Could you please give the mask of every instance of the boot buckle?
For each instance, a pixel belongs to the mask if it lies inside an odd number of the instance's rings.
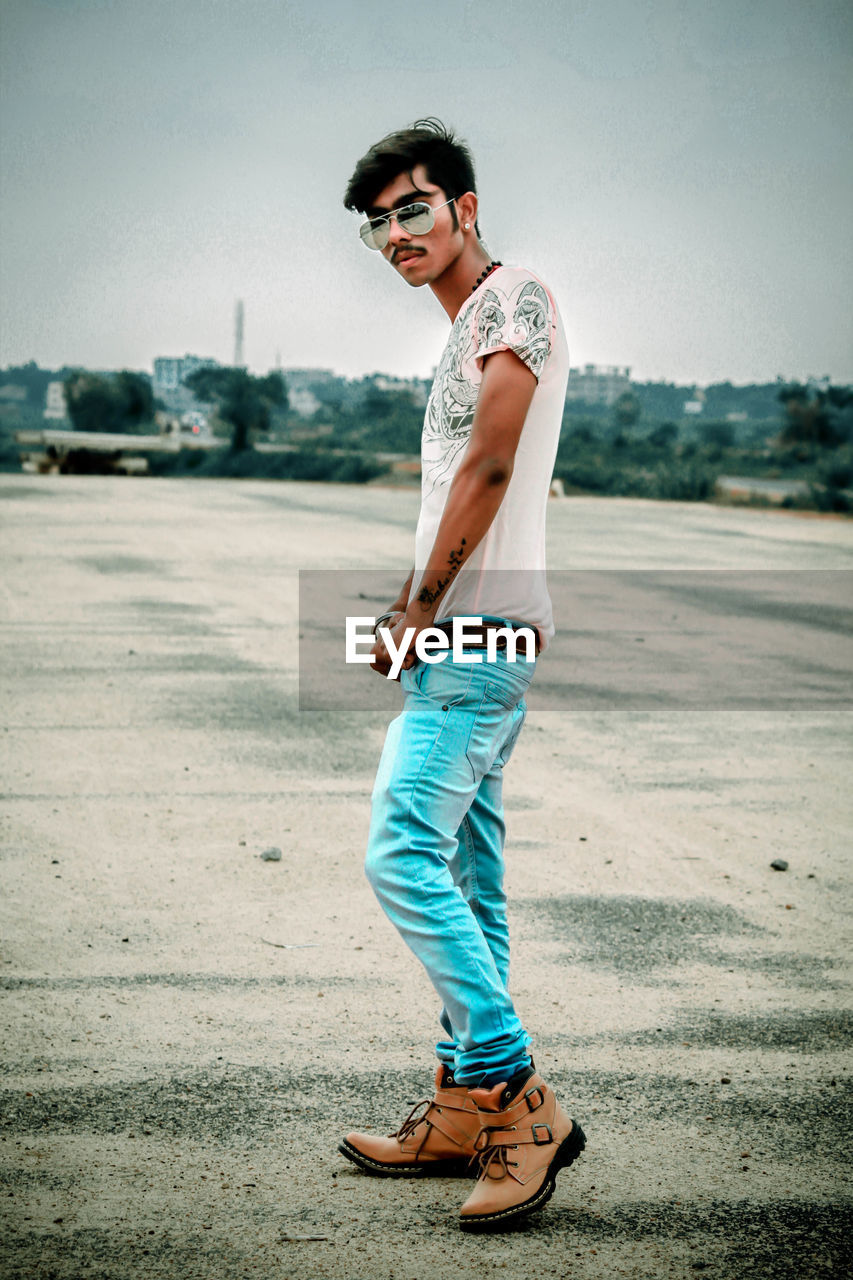
[[[531,1132],[534,1145],[547,1145],[554,1142],[552,1131],[548,1124],[540,1123],[532,1124]],[[547,1136],[540,1138],[537,1134],[537,1130],[543,1130]]]

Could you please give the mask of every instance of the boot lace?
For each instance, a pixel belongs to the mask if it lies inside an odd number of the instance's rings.
[[[396,1133],[391,1135],[401,1142],[413,1133],[420,1124],[424,1123],[424,1135],[414,1155],[418,1155],[426,1142],[430,1131],[431,1125],[428,1119],[429,1112],[433,1105],[433,1099],[425,1099],[416,1104],[404,1120]]]
[[[509,1159],[508,1155],[514,1148],[501,1145],[487,1145],[483,1150],[476,1152],[469,1162],[469,1167],[478,1161],[479,1169],[476,1179],[487,1178],[498,1180],[503,1179],[508,1175],[510,1165],[514,1168],[518,1166],[518,1161]]]

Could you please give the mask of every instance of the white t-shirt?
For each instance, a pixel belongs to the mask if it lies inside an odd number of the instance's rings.
[[[463,305],[454,322],[431,389],[422,436],[422,500],[416,535],[415,572],[410,598],[416,598],[420,576],[428,563],[451,485],[469,439],[486,355],[511,349],[535,375],[538,381],[521,434],[509,485],[490,529],[447,589],[440,603],[439,620],[459,615],[500,617],[537,626],[543,649],[554,634],[552,609],[545,579],[545,517],[549,489],[558,444],[569,371],[569,356],[563,325],[553,296],[538,278],[522,267],[496,268]]]

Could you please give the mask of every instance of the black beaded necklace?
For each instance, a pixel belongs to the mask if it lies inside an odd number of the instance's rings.
[[[499,261],[492,260],[483,271],[472,288],[471,293],[475,292],[486,279],[493,270],[502,266],[503,264]]]

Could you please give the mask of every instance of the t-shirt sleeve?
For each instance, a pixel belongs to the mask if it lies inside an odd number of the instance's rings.
[[[473,359],[482,372],[484,357],[503,350],[512,350],[539,380],[551,350],[556,323],[554,302],[546,288],[528,272],[518,269],[503,269],[485,284],[472,313]]]

